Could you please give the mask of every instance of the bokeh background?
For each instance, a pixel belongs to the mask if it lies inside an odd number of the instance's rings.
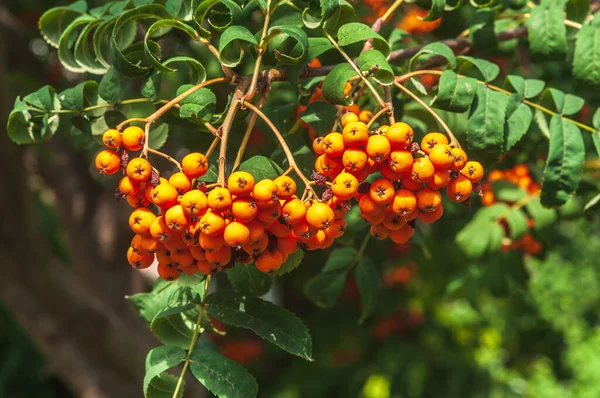
[[[536,250],[508,250],[473,262],[456,247],[455,236],[480,206],[475,200],[470,209],[448,203],[443,220],[422,231],[413,244],[399,246],[384,242],[370,242],[366,253],[379,265],[383,289],[375,313],[360,325],[360,297],[354,280],[348,279],[338,304],[332,309],[319,309],[303,295],[303,284],[322,267],[329,252],[307,254],[299,270],[278,280],[267,297],[299,315],[307,324],[314,339],[314,363],[294,358],[245,331],[228,328],[226,336],[208,337],[221,353],[248,367],[259,381],[261,397],[295,398],[344,397],[384,398],[393,397],[600,397],[600,261],[599,219],[594,211],[582,213],[587,193],[598,190],[597,175],[588,173],[582,182],[583,195],[560,210],[555,224],[536,234]],[[99,178],[90,166],[93,155],[100,147],[98,138],[68,129],[42,145],[19,147],[9,141],[4,128],[14,99],[49,83],[59,92],[85,79],[62,69],[55,53],[38,34],[37,21],[43,11],[65,2],[50,0],[1,0],[0,11],[0,270],[0,398],[140,397],[146,352],[157,344],[125,296],[149,289],[154,274],[134,272],[124,258],[131,236],[127,224],[128,204],[114,201],[114,181]],[[516,73],[544,79],[569,92],[576,92],[588,99],[587,118],[597,103],[597,95],[574,84],[567,66],[559,62],[538,64],[528,61],[516,40],[488,58],[500,64],[503,73]],[[533,180],[539,180],[539,168],[547,143],[534,132],[503,160],[500,169],[527,163]],[[211,139],[174,128],[170,133],[165,152],[181,155],[192,149],[205,149]],[[275,87],[268,107],[278,105],[282,124],[289,123],[299,103],[289,86]],[[421,40],[455,36],[467,26],[468,10],[448,16],[439,29]],[[258,126],[248,153],[270,155],[274,147]],[[358,223],[340,244],[359,245],[367,230]],[[425,131],[430,120],[408,109],[406,115]],[[203,57],[202,50],[178,41],[174,47]],[[356,3],[359,12],[372,19],[371,4]],[[220,274],[216,285],[227,288],[229,280]],[[199,388],[190,392],[189,396],[211,396]],[[450,122],[458,127],[465,121],[453,116]],[[100,6],[101,0],[87,2]]]

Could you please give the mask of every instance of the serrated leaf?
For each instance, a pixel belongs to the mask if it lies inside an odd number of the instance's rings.
[[[85,11],[78,10],[71,7],[56,7],[48,10],[41,16],[38,22],[38,26],[42,35],[48,44],[56,48],[58,48],[59,39],[66,28],[77,18],[82,15]]]
[[[242,9],[236,2],[229,0],[206,0],[201,2],[200,2],[194,14],[194,20],[200,29],[200,33],[206,37],[211,36],[211,32],[202,25],[206,22],[210,28],[218,32],[222,32],[232,25],[236,21],[242,16]]]
[[[184,56],[178,56],[174,57],[171,57],[161,63],[165,66],[172,64],[182,63],[187,65],[188,72],[188,76],[182,80],[194,85],[200,84],[206,80],[206,71],[202,63],[192,57]],[[154,100],[158,99],[163,73],[158,70],[153,70],[145,79],[142,89],[142,95],[147,98]],[[181,68],[179,68],[172,73],[181,73]]]
[[[180,364],[186,357],[186,351],[182,348],[175,346],[164,345],[164,346],[156,347],[149,352],[146,358],[146,374],[144,378],[143,389],[145,397],[151,397],[149,394],[150,386],[157,381],[156,379],[167,370]],[[175,385],[173,385],[173,389],[169,391],[172,395],[175,389]]]
[[[573,66],[573,73],[575,77],[587,83],[594,85],[600,85],[600,29],[596,26],[583,26],[577,34],[577,39],[574,53]],[[585,2],[587,3],[589,7],[589,2]]]
[[[83,15],[78,17],[69,24],[62,33],[58,42],[58,57],[63,67],[68,70],[75,73],[82,73],[86,71],[76,59],[74,54],[71,50],[71,46],[75,31],[78,27],[96,22],[95,18],[87,15]]]
[[[322,272],[316,275],[307,282],[304,286],[304,292],[308,298],[318,306],[324,308],[329,308],[334,306],[338,299],[343,289],[348,271],[345,267],[334,271],[326,272]]]
[[[541,203],[539,198],[532,198],[526,203],[526,208],[528,213],[535,223],[534,228],[536,230],[540,230],[545,228],[553,224],[557,217],[556,211],[553,209],[548,209],[543,207]]]
[[[218,397],[235,398],[252,398],[257,396],[258,386],[255,380],[252,376],[246,369],[235,362],[209,349],[200,347],[195,349],[190,355],[190,369],[194,377],[210,391]]]
[[[515,75],[507,75],[505,82],[506,86],[519,95],[519,98],[524,99],[528,99],[536,97],[541,94],[545,87],[545,82],[540,80],[532,79],[524,79],[523,77]]]
[[[571,123],[562,119],[559,115],[554,115],[551,120],[550,125],[550,145],[543,176],[541,199],[542,204],[547,207],[556,207],[565,204],[578,187],[585,156],[585,149],[584,142],[578,127]]]
[[[550,139],[550,132],[548,123],[546,117],[544,113],[538,109],[537,108],[534,112],[534,119],[540,130],[543,135],[548,139]]]
[[[355,248],[349,247],[344,248],[339,248],[332,251],[329,255],[324,267],[321,272],[337,271],[341,269],[347,269],[357,258],[357,252]]]
[[[98,83],[94,81],[87,81],[64,91],[58,95],[59,100],[63,109],[68,109],[80,112],[86,107],[96,105],[98,104]]]
[[[474,258],[479,258],[488,253],[496,252],[500,248],[504,234],[502,229],[496,219],[504,215],[508,212],[509,208],[505,203],[496,203],[494,205],[480,209],[473,218],[456,236],[456,242],[459,248],[468,256]]]
[[[470,22],[470,31],[469,36],[473,44],[474,48],[487,50],[495,48],[497,44],[496,34],[494,29],[495,15],[495,10],[491,9],[478,9],[473,15]]]
[[[164,344],[169,344],[185,348],[189,347],[190,342],[193,336],[193,332],[196,318],[189,315],[185,313],[192,313],[197,306],[193,303],[180,303],[163,309],[157,313],[151,323],[151,329],[156,338]]]
[[[356,22],[352,22],[341,26],[338,30],[337,34],[338,44],[343,47],[352,44],[361,42],[368,39],[373,39],[373,48],[381,52],[385,57],[389,56],[390,48],[386,40],[382,36],[377,33],[370,27],[364,24]]]
[[[362,312],[358,323],[362,323],[366,320],[376,307],[381,287],[380,284],[380,276],[377,267],[369,257],[363,256],[360,260],[355,270],[355,277],[359,289],[361,300]]]
[[[450,47],[442,43],[432,43],[427,45],[417,52],[411,59],[409,63],[409,70],[413,70],[417,60],[423,55],[440,56],[444,58],[448,61],[448,65],[454,70],[457,66],[457,61],[453,51]]]
[[[524,198],[527,194],[527,192],[518,186],[508,181],[504,180],[500,180],[492,182],[492,189],[494,193],[495,197],[498,201],[511,202],[516,202]]]
[[[235,25],[226,29],[221,35],[219,42],[219,51],[221,60],[225,66],[234,67],[240,64],[248,47],[248,43],[258,47],[256,39],[248,29],[239,25]]]
[[[395,74],[393,70],[382,53],[376,50],[369,50],[361,53],[357,61],[357,65],[362,72],[370,72],[375,71],[370,76],[379,83],[383,85],[389,85],[393,83],[395,79]]]
[[[283,25],[271,26],[265,39],[269,42],[269,51],[274,53],[277,60],[284,65],[295,65],[302,61],[307,56],[309,44],[307,35],[301,28],[291,25],[287,26]]]
[[[356,20],[355,16],[356,12],[353,4],[345,0],[338,0],[338,4],[334,13],[327,19],[323,25],[323,29],[330,33],[336,32],[339,28],[341,26],[345,24]]]
[[[423,18],[424,21],[434,21],[438,19],[443,15],[445,7],[446,7],[446,0],[432,0],[431,3],[431,7],[429,12],[426,17]]]
[[[533,120],[533,113],[528,105],[523,104],[519,94],[512,94],[509,98],[506,113],[506,123],[504,127],[504,152],[509,151],[527,132]]]
[[[146,32],[144,39],[144,48],[146,56],[154,67],[159,71],[172,73],[177,71],[176,69],[170,68],[160,61],[152,50],[149,45],[151,37],[158,31],[163,30],[166,28],[175,28],[187,34],[192,40],[196,39],[196,31],[191,27],[183,22],[172,19],[161,19],[150,26]]]
[[[239,294],[246,296],[263,296],[270,291],[272,284],[272,278],[271,276],[259,271],[254,264],[245,265],[243,264],[236,264],[233,268],[226,270],[227,276],[232,285]]]
[[[164,123],[151,130],[149,136],[149,147],[153,149],[158,150],[165,144],[169,134],[169,124]]]
[[[104,21],[97,19],[89,23],[88,23],[80,33],[77,38],[74,49],[74,57],[77,64],[84,68],[86,72],[98,75],[102,75],[108,70],[108,66],[104,65],[96,56],[91,45],[90,35]]]
[[[180,103],[179,114],[181,118],[197,118],[204,121],[210,121],[216,109],[216,96],[209,88],[200,88],[184,99]],[[177,91],[177,96],[195,86],[187,84],[185,84],[187,85],[180,86]]]
[[[151,383],[149,384],[145,398],[173,398],[175,390],[179,381],[179,377],[166,373],[164,373],[153,379]],[[180,389],[177,394],[176,398],[182,398],[185,390],[185,380],[182,380]]]
[[[305,25],[310,29],[314,29],[320,26],[330,17],[334,14],[340,3],[336,0],[319,0],[319,5],[318,9],[313,6],[317,4],[317,2],[311,3],[311,7],[305,8],[302,13],[302,20]]]
[[[499,67],[494,63],[481,59],[468,56],[460,56],[456,57],[457,63],[456,73],[464,75],[474,74],[474,76],[487,83],[493,81],[498,75],[500,71]],[[472,71],[478,72],[473,74]]]
[[[585,100],[582,98],[571,94],[567,94],[557,89],[551,88],[547,88],[542,94],[540,101],[542,105],[554,110],[562,115],[572,115],[579,112],[585,104]]]
[[[344,87],[347,81],[358,74],[356,72],[350,65],[343,63],[335,66],[329,74],[328,74],[323,82],[322,89],[323,95],[326,100],[334,104],[349,105],[351,101],[350,99],[345,97],[344,92]]]
[[[29,94],[23,98],[24,102],[43,111],[48,112],[55,110],[59,110],[61,106],[57,95],[53,87],[47,85],[37,90],[36,92]]]
[[[477,93],[470,112],[467,130],[467,139],[470,150],[478,157],[487,161],[486,163],[493,163],[501,154],[504,148],[504,134],[505,114],[509,98],[505,95],[488,89],[484,86],[480,85],[477,89]]]
[[[545,2],[535,7],[531,10],[530,17],[527,21],[529,45],[532,53],[547,58],[562,58],[566,55],[567,49],[567,34],[564,19],[563,2],[559,1],[554,1],[550,2]]]
[[[478,85],[477,80],[472,78],[464,77],[460,77],[452,71],[446,70],[442,75],[439,82],[439,86],[437,95],[432,105],[438,108],[452,112],[465,112],[471,105],[475,97]]]
[[[314,102],[309,104],[305,111],[299,115],[302,120],[308,124],[320,135],[324,135],[330,132],[337,116],[337,108],[333,105],[323,102]]]
[[[118,103],[123,95],[124,83],[124,79],[118,71],[114,67],[110,67],[101,80],[98,88],[98,92],[99,96],[111,104],[114,105]]]
[[[160,285],[151,292],[147,293],[140,293],[130,296],[126,296],[126,299],[134,304],[141,318],[149,325],[157,314],[166,307],[168,306],[172,298],[176,297],[176,294],[179,288],[175,283],[169,283],[168,284]]]
[[[246,328],[251,330],[264,339],[276,345],[284,350],[307,360],[312,360],[312,341],[308,330],[301,320],[293,314],[285,309],[269,302],[256,298],[239,296],[232,291],[219,291],[209,295],[206,300],[207,305],[206,310],[213,317],[229,325]]]
[[[521,209],[512,208],[506,215],[506,219],[509,229],[510,237],[512,240],[516,240],[520,238],[526,234],[528,230],[527,218]]]
[[[34,126],[31,113],[27,110],[13,109],[9,115],[7,126],[7,132],[12,141],[19,145],[32,143],[34,140],[33,130]]]
[[[278,270],[274,271],[271,275],[277,276],[281,276],[285,274],[289,273],[296,269],[302,262],[304,255],[303,250],[299,249],[289,255],[287,259]]]
[[[257,182],[263,179],[274,179],[279,176],[283,173],[282,169],[274,162],[270,159],[263,156],[254,156],[240,164],[239,170],[248,172],[252,174]]]

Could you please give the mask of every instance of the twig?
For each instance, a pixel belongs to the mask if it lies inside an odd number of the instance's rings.
[[[383,114],[387,112],[388,110],[387,108],[383,108],[377,112],[369,121],[367,124],[367,127],[370,128],[373,123]]]
[[[205,155],[207,159],[209,158],[212,153],[213,153],[220,141],[220,137],[215,137],[212,142]]]
[[[180,163],[169,155],[157,150],[150,148],[148,148],[148,152],[150,153],[161,157],[176,165],[180,172],[181,170],[182,172],[182,168]]]
[[[220,128],[221,139],[218,163],[218,182],[224,186],[225,182],[225,176],[226,160],[228,139],[235,116],[240,105],[239,99],[243,99],[243,91],[239,85],[235,93],[229,110]]]
[[[238,167],[242,160],[245,151],[249,141],[257,119],[257,114],[253,112],[250,117],[250,119],[247,126],[241,143],[234,162],[233,169],[234,170]],[[263,105],[266,100],[266,96],[264,96],[258,101],[257,105],[260,109]]]
[[[218,137],[218,129],[213,126],[209,123],[207,122],[203,122],[204,126],[210,131],[213,136]]]

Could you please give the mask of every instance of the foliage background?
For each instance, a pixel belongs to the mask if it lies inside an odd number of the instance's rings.
[[[355,283],[350,278],[336,307],[320,310],[302,294],[305,282],[321,268],[329,252],[307,253],[299,270],[279,280],[268,296],[304,319],[314,339],[314,363],[292,357],[238,329],[212,341],[222,351],[247,366],[259,381],[261,397],[586,397],[600,397],[600,331],[598,325],[600,294],[600,247],[599,220],[594,208],[584,214],[582,206],[598,192],[598,174],[588,169],[576,198],[560,209],[556,223],[536,234],[546,250],[534,259],[513,251],[470,260],[457,247],[454,239],[478,207],[447,206],[443,219],[424,232],[415,246],[398,249],[386,243],[370,243],[366,252],[383,273],[402,266],[403,282],[384,287],[373,316],[359,326],[360,306]],[[156,343],[124,296],[148,289],[148,280],[127,265],[123,258],[130,234],[124,221],[127,207],[111,201],[111,185],[97,178],[88,167],[98,144],[83,136],[59,136],[42,146],[18,147],[0,133],[0,263],[5,274],[0,279],[0,397],[139,397],[144,355]],[[80,77],[62,70],[55,54],[40,38],[35,23],[43,11],[60,3],[55,1],[7,0],[0,7],[0,126],[4,127],[13,99],[49,83],[59,91],[79,82]],[[597,107],[597,93],[573,79],[567,63],[525,61],[515,42],[487,55],[502,66],[504,72],[545,79],[551,86],[586,97],[589,109]],[[526,161],[539,179],[547,145],[536,126],[502,161],[502,168]],[[298,103],[290,88],[278,82],[266,108],[273,107],[285,125]],[[457,36],[467,25],[471,15],[464,9],[446,16],[443,25],[431,39]],[[183,153],[185,147],[207,147],[205,136],[193,135],[174,129],[167,144],[170,153]],[[263,145],[269,138],[257,133],[249,153],[270,155],[274,146]],[[341,244],[358,245],[367,231],[357,226]],[[426,115],[407,106],[405,118],[433,125]],[[447,116],[455,131],[466,121],[459,116]],[[186,49],[202,58],[202,49]],[[229,284],[226,278],[218,278],[219,287]],[[191,390],[191,396],[207,393]]]

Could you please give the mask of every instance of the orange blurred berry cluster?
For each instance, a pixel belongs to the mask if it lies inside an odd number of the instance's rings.
[[[424,21],[423,19],[428,15],[429,11],[418,7],[411,7],[406,13],[396,27],[405,31],[410,34],[415,35],[426,33],[436,30],[441,25],[442,19],[440,18],[433,21]]]
[[[531,195],[539,195],[542,186],[531,177],[529,167],[525,164],[518,164],[511,169],[503,170],[492,170],[489,174],[486,182],[482,186],[483,190],[482,203],[485,206],[490,206],[497,202],[492,187],[492,182],[499,181],[507,181],[517,186],[526,191]],[[532,234],[528,233],[521,238],[514,241],[503,243],[502,247],[502,251],[519,250],[524,253],[531,255],[538,255],[543,249],[542,243],[535,239]],[[534,226],[534,220],[529,217],[528,222],[529,229]],[[508,226],[505,225],[505,232],[508,236]]]
[[[144,146],[145,134],[139,127],[129,127],[122,132],[111,129],[105,133],[103,139],[108,149],[100,152],[96,158],[96,167],[101,174],[114,174],[121,169],[125,172],[118,185],[117,195],[125,198],[134,209],[129,218],[129,226],[135,234],[127,255],[128,262],[137,269],[147,268],[158,259],[158,273],[163,279],[170,280],[178,278],[182,272],[191,275],[199,271],[205,274],[211,274],[232,266],[236,263],[248,264],[254,262],[260,271],[267,272],[279,269],[288,256],[300,248],[311,250],[328,247],[345,232],[346,222],[343,216],[347,210],[312,200],[301,201],[296,195],[296,182],[287,175],[256,181],[250,173],[242,171],[233,172],[228,178],[226,187],[217,186],[207,191],[206,184],[198,180],[208,169],[208,159],[202,153],[192,153],[185,156],[181,163],[182,170],[173,174],[168,179],[160,178],[148,160],[140,157],[128,160],[127,151],[138,151]]]
[[[360,116],[350,111],[342,115],[342,132],[333,132],[323,137],[317,137],[313,142],[313,149],[319,155],[315,162],[315,168],[322,180],[330,180],[331,194],[326,203],[336,211],[350,208],[352,199],[358,201],[361,216],[371,224],[371,234],[378,239],[390,238],[394,243],[406,243],[414,233],[414,221],[417,217],[423,222],[432,223],[439,219],[443,213],[441,189],[445,189],[448,198],[455,202],[469,201],[474,184],[478,184],[484,173],[482,165],[475,161],[468,161],[466,153],[462,149],[450,146],[445,135],[433,132],[425,135],[420,144],[413,142],[414,130],[406,123],[400,122],[370,130]],[[375,179],[371,182],[365,182],[372,174]]]

